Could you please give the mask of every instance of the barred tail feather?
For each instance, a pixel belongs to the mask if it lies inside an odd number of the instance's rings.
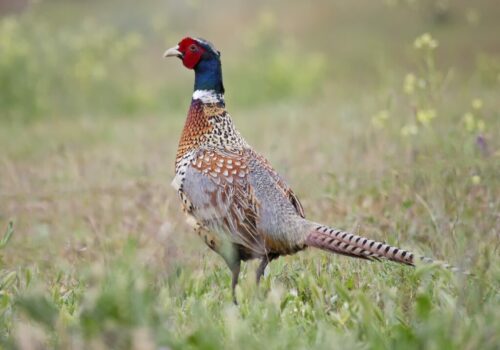
[[[306,241],[307,245],[316,247],[321,249],[352,256],[372,260],[386,259],[409,265],[414,265],[414,254],[409,252],[392,246],[343,231],[325,226],[317,225],[308,235]]]
[[[418,256],[408,251],[380,242],[369,239],[340,230],[321,225],[317,225],[306,237],[306,245],[339,254],[369,260],[381,260],[385,259],[404,264],[414,266],[417,260],[427,263],[436,263],[454,272],[460,272],[467,275],[471,273],[462,270],[446,263],[436,262],[430,258]]]
[[[306,240],[306,245],[315,247],[331,252],[342,255],[370,260],[379,260],[379,256],[363,249],[355,245],[349,244],[339,239],[335,239],[334,237],[316,232],[311,232]]]

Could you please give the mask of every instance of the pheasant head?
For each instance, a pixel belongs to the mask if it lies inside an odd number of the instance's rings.
[[[177,46],[171,48],[165,51],[164,57],[176,57],[180,58],[184,66],[195,71],[195,81],[194,90],[209,90],[220,94],[224,94],[224,88],[222,80],[222,74],[220,54],[211,43],[203,39],[197,38],[186,37],[179,42]]]

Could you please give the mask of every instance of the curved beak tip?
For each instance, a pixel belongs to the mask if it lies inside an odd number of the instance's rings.
[[[163,56],[164,58],[171,57],[177,57],[181,58],[182,57],[182,53],[179,50],[179,46],[175,46],[175,47],[170,48],[165,51]]]

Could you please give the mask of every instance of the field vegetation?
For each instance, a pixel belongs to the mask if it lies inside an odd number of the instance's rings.
[[[372,1],[184,1],[82,1],[40,0],[14,9],[3,4],[0,20],[0,349],[19,349],[498,349],[500,345],[500,40],[500,6],[493,1],[402,0]],[[309,218],[430,256],[474,273],[471,278],[431,265],[419,265],[415,269],[390,263],[371,263],[311,250],[273,261],[258,289],[254,283],[255,261],[244,265],[237,293],[241,305],[231,303],[230,275],[223,261],[205,246],[185,223],[176,194],[170,184],[178,139],[191,96],[193,76],[176,61],[162,61],[162,52],[188,34],[211,40],[222,53],[227,107],[245,138],[269,159],[299,195]]]

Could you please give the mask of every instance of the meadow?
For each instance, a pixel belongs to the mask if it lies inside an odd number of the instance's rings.
[[[0,349],[500,349],[500,40],[500,6],[492,1],[433,1],[429,0],[283,1],[144,1],[139,8],[135,1],[79,1],[45,0],[14,10],[0,7],[0,131]],[[237,292],[240,306],[232,305],[229,272],[224,262],[204,245],[186,224],[175,191],[170,187],[177,144],[191,96],[193,77],[177,60],[162,61],[162,52],[188,34],[211,40],[222,53],[227,107],[241,133],[285,177],[302,202],[308,218],[398,246],[449,263],[475,274],[470,278],[433,265],[401,266],[388,262],[365,262],[312,249],[271,262],[259,288],[253,283],[257,261],[244,264]]]

